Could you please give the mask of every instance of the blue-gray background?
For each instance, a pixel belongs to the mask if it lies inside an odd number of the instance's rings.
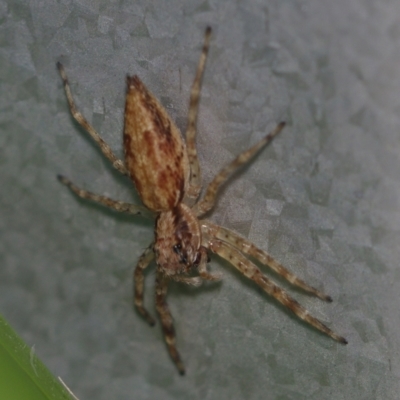
[[[62,377],[81,400],[90,399],[397,399],[400,371],[399,275],[400,203],[400,4],[397,0],[279,1],[68,1],[0,1],[0,311],[53,372]],[[198,143],[205,181],[209,181],[222,165],[259,138],[282,119],[289,123],[283,134],[224,190],[211,219],[239,232],[269,252],[305,280],[332,295],[335,303],[327,304],[286,286],[303,305],[349,340],[349,346],[339,345],[302,323],[218,259],[212,259],[211,268],[224,274],[223,283],[194,290],[174,284],[169,297],[178,335],[178,345],[187,368],[187,377],[179,377],[167,354],[159,325],[151,329],[132,309],[131,275],[135,262],[154,235],[149,221],[119,215],[76,199],[54,179],[57,173],[65,174],[82,187],[126,201],[139,201],[129,182],[113,171],[94,145],[71,118],[54,62],[63,61],[79,108],[120,156],[126,73],[137,74],[159,98],[182,130],[185,126],[189,93],[206,25],[211,25],[214,31],[202,95]],[[154,271],[149,272],[146,303],[153,311]]]

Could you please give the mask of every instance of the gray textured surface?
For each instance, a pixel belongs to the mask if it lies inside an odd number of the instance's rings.
[[[55,2],[36,0],[0,3],[0,235],[0,311],[57,376],[61,375],[81,400],[88,399],[392,399],[398,398],[400,370],[399,275],[400,203],[400,71],[400,4],[397,0],[289,1],[153,1],[117,2],[84,0]],[[179,348],[187,367],[187,377],[179,377],[166,352],[159,326],[151,329],[131,308],[131,271],[142,250],[152,238],[152,227],[146,221],[119,215],[77,200],[55,180],[56,173],[63,173],[85,188],[120,199],[138,201],[129,183],[112,170],[97,149],[71,119],[54,62],[63,61],[80,109],[120,155],[125,74],[136,73],[159,98],[182,129],[185,124],[188,96],[206,24],[215,28],[201,103],[198,143],[205,181],[210,179],[226,161],[260,137],[282,118],[290,123],[281,136],[225,190],[211,219],[240,232],[265,249],[306,280],[332,295],[335,303],[325,304],[298,291],[290,290],[310,311],[349,339],[349,346],[340,346],[298,321],[219,260],[212,260],[212,269],[224,272],[224,283],[194,290],[173,286],[169,300],[176,322]],[[153,307],[152,292],[154,273],[148,275],[147,305]]]

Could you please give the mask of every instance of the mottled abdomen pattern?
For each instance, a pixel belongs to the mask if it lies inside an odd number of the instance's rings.
[[[158,212],[170,210],[176,206],[181,200],[188,184],[189,166],[186,149],[179,130],[169,117],[164,109],[158,101],[148,90],[137,76],[127,76],[127,90],[125,110],[124,139],[125,163],[130,175],[134,182],[144,205],[153,211]]]

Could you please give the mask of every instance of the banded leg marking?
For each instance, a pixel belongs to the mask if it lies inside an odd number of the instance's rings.
[[[197,199],[201,189],[201,174],[196,147],[196,127],[198,114],[201,85],[204,70],[208,52],[211,33],[211,29],[209,26],[206,30],[202,52],[199,60],[195,77],[191,90],[188,117],[188,124],[186,132],[186,139],[187,151],[190,167],[190,178],[189,187],[185,196],[186,199]]]
[[[285,125],[282,121],[277,127],[255,145],[239,155],[219,172],[208,186],[205,194],[202,200],[200,201],[192,208],[196,216],[200,217],[209,211],[214,207],[216,200],[218,190],[225,182],[237,169],[248,162],[258,152],[271,142],[274,137],[279,134]]]
[[[144,252],[141,256],[137,265],[134,272],[134,304],[139,313],[142,315],[151,326],[154,326],[155,322],[154,318],[150,315],[148,311],[144,308],[143,303],[144,280],[144,276],[143,272],[149,265],[154,258],[153,242]]]
[[[97,132],[89,123],[85,118],[78,110],[75,103],[69,86],[68,79],[63,66],[60,62],[56,64],[63,82],[65,92],[69,105],[70,111],[73,117],[89,134],[98,145],[105,156],[112,164],[114,168],[124,175],[128,175],[128,172],[125,166],[123,161],[117,158],[113,152],[110,147],[101,137]]]
[[[67,178],[59,174],[57,177],[61,183],[68,187],[71,191],[81,198],[90,200],[103,205],[109,208],[119,212],[124,212],[135,215],[142,215],[149,218],[154,218],[154,215],[146,208],[142,206],[124,202],[114,200],[105,196],[102,196],[80,188],[74,184]]]
[[[253,281],[262,288],[265,292],[273,297],[283,305],[289,309],[299,318],[303,320],[312,326],[340,343],[347,344],[347,340],[343,337],[337,334],[316,318],[314,317],[302,306],[285,291],[278,286],[264,275],[261,272],[252,262],[247,259],[237,250],[230,245],[220,240],[217,239],[211,240],[208,246],[210,250],[228,261],[245,276]]]
[[[171,357],[175,364],[180,374],[183,375],[185,374],[185,368],[181,359],[178,351],[176,345],[176,338],[175,330],[173,324],[173,320],[168,306],[166,302],[167,286],[167,278],[165,278],[161,272],[157,271],[156,278],[156,308],[159,315],[162,326],[163,331],[166,344]]]
[[[202,221],[202,231],[211,237],[214,237],[223,241],[229,244],[244,254],[252,257],[270,268],[293,285],[298,287],[311,294],[325,301],[332,302],[332,298],[322,292],[311,286],[291,272],[266,252],[258,248],[254,244],[230,230],[214,224],[208,221]]]

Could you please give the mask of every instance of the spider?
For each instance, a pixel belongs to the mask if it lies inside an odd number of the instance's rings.
[[[243,152],[221,170],[207,186],[204,196],[199,200],[202,185],[200,169],[195,142],[201,83],[211,36],[211,28],[207,27],[204,42],[194,81],[191,88],[186,137],[186,142],[182,138],[181,133],[157,99],[153,96],[137,76],[127,76],[127,87],[123,135],[124,161],[116,157],[111,149],[77,109],[73,99],[66,74],[61,63],[57,63],[72,116],[90,135],[98,145],[105,156],[119,172],[131,178],[139,194],[144,206],[122,202],[81,189],[64,176],[59,175],[58,179],[79,197],[99,203],[116,211],[137,215],[141,214],[155,219],[155,239],[142,254],[134,271],[134,304],[137,310],[151,326],[156,322],[143,305],[144,271],[152,261],[156,261],[156,306],[168,351],[180,374],[185,374],[185,368],[176,346],[173,320],[166,301],[168,282],[172,280],[197,286],[204,281],[218,281],[222,276],[208,271],[209,252],[216,254],[230,263],[246,277],[254,282],[297,316],[336,341],[346,344],[346,339],[333,331],[312,315],[285,291],[263,274],[250,258],[267,266],[292,284],[323,300],[331,302],[332,298],[311,286],[293,274],[268,254],[234,232],[205,219],[200,219],[214,207],[219,189],[236,170],[248,162],[274,138],[283,128],[286,123],[282,122],[254,146]]]

